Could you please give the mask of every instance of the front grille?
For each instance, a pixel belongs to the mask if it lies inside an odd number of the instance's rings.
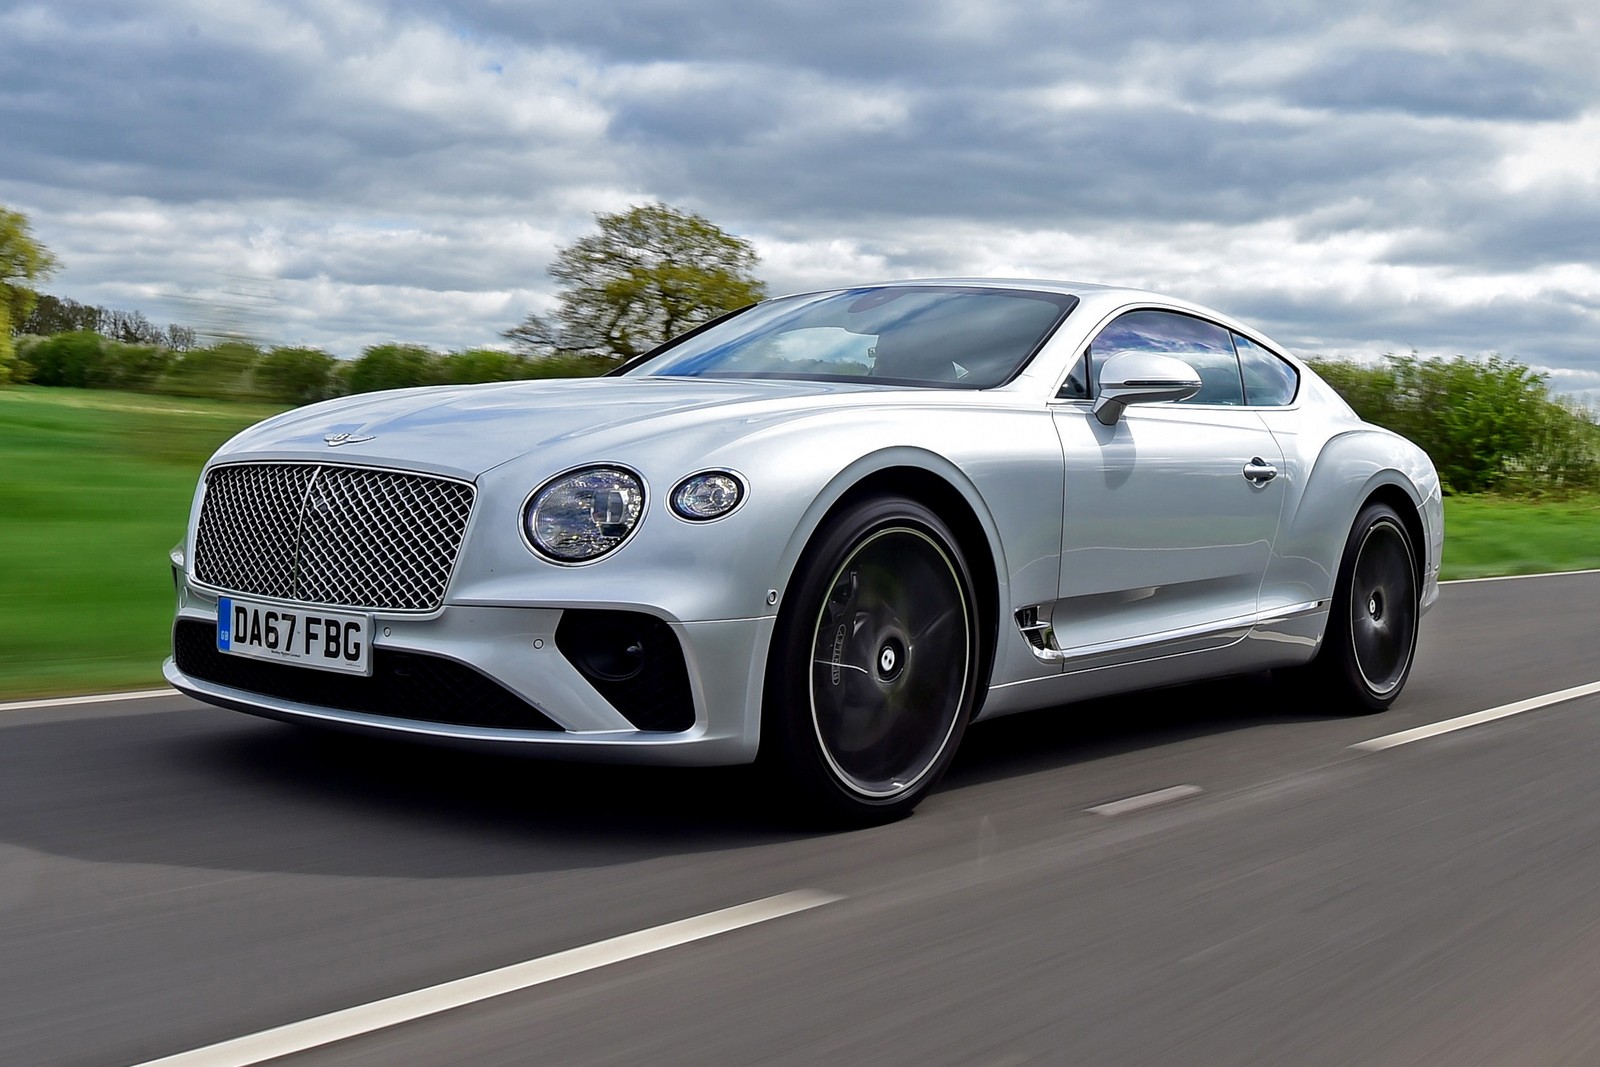
[[[433,610],[440,607],[475,497],[470,484],[417,474],[324,464],[253,463],[217,467],[209,471],[196,540],[195,571],[198,580],[215,588],[311,604],[380,610]]]
[[[218,651],[215,623],[180,619],[174,628],[174,654],[177,667],[188,676],[231,688],[330,709],[345,710],[426,723],[532,731],[561,731],[561,727],[527,702],[478,671],[457,662],[425,654],[373,648],[373,675],[357,676],[250,659]]]

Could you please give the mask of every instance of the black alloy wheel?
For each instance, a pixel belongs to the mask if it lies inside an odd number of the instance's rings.
[[[1414,657],[1419,616],[1419,570],[1412,540],[1398,514],[1386,504],[1370,503],[1362,510],[1349,535],[1339,569],[1324,642],[1307,680],[1320,687],[1324,702],[1334,709],[1357,713],[1385,711],[1398,696],[1409,675]]]
[[[799,567],[781,613],[771,655],[764,712],[762,760],[777,764],[801,810],[835,824],[879,824],[908,814],[945,771],[961,739],[978,693],[978,619],[970,573],[955,538],[939,517],[918,502],[882,496],[849,507],[825,524]]]

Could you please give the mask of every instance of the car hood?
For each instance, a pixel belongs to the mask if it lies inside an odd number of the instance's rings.
[[[886,391],[883,386],[789,381],[710,381],[701,379],[640,377],[548,380],[401,390],[343,398],[284,413],[242,432],[221,449],[214,460],[306,458],[308,453],[320,459],[430,470],[469,478],[531,452],[547,452],[557,461],[568,452],[585,460],[604,460],[607,452],[671,432],[717,425],[735,431],[752,429],[800,409],[811,411]]]

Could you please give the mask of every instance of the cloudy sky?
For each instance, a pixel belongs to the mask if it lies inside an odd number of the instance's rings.
[[[64,265],[48,291],[169,321],[247,329],[268,342],[318,344],[344,356],[392,338],[452,349],[482,344],[554,298],[546,268],[556,249],[592,229],[593,214],[655,199],[697,211],[754,243],[773,293],[887,278],[957,274],[1043,276],[1139,285],[1197,299],[1247,319],[1301,354],[1504,353],[1551,372],[1556,387],[1600,400],[1600,9],[1592,0],[1142,3],[1132,0],[521,0],[452,5],[412,0],[0,0],[0,203],[25,212]]]

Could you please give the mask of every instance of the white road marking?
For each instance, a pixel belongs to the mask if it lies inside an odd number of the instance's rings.
[[[0,703],[0,713],[49,708],[96,704],[128,700],[138,700],[166,696],[181,696],[177,690],[170,688],[133,691],[5,703]]]
[[[518,964],[290,1024],[172,1056],[142,1063],[136,1067],[245,1067],[552,981],[839,901],[841,896],[817,890],[798,890],[620,936]]]
[[[1162,804],[1198,794],[1203,791],[1200,787],[1185,784],[1099,805],[1086,809],[1090,813],[1107,816],[1119,815]]]
[[[1587,569],[1571,571],[1545,572],[1534,574],[1524,574],[1445,580],[1439,582],[1440,585],[1447,585],[1506,581],[1531,578],[1569,577],[1579,575],[1600,574],[1600,569]]]
[[[1474,713],[1357,743],[1350,747],[1361,751],[1375,752],[1548,706],[1600,693],[1600,682],[1594,682]]]

